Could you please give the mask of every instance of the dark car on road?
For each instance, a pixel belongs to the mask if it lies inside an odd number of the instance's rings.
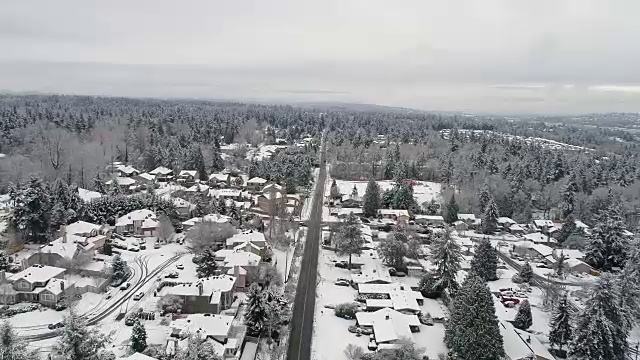
[[[49,324],[48,327],[51,331],[52,330],[58,329],[64,327],[64,323],[62,322],[57,322],[59,323]]]

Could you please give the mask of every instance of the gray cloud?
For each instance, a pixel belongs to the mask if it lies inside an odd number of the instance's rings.
[[[441,110],[539,112],[640,111],[640,94],[628,85],[640,84],[640,27],[635,26],[640,3],[630,0],[606,2],[598,0],[480,0],[406,0],[391,3],[385,0],[261,0],[231,1],[189,0],[183,1],[151,0],[96,2],[82,0],[38,1],[5,1],[0,6],[0,85],[1,89],[115,95],[255,99],[270,101],[353,101]]]

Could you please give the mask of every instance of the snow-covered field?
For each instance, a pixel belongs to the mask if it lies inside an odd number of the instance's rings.
[[[438,200],[440,195],[441,188],[441,184],[437,183],[422,181],[417,181],[413,188],[414,192],[414,197],[419,205],[421,205],[425,202],[428,202],[434,199]],[[354,185],[356,188],[360,197],[364,196],[366,189],[367,181],[357,181],[335,180],[341,194],[351,195]],[[383,192],[392,188],[393,188],[394,182],[390,180],[385,180],[377,182]],[[325,195],[329,195],[332,181],[332,178],[325,187]]]

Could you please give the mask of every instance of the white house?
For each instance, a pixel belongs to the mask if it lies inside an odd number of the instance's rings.
[[[500,320],[499,325],[500,332],[503,338],[504,349],[508,359],[515,360],[527,360],[531,359],[532,354],[534,360],[554,360],[554,358],[543,344],[539,342],[535,336],[527,332],[516,329],[508,322]]]
[[[257,192],[261,190],[267,182],[267,180],[259,177],[255,177],[250,179],[246,182],[247,190]]]
[[[81,188],[78,188],[78,194],[83,201],[86,202],[90,202],[91,200],[99,198],[103,196],[104,195],[98,192],[85,189]]]
[[[420,322],[417,316],[412,314],[404,314],[395,310],[387,308],[382,309],[374,312],[360,312],[356,313],[356,324],[362,327],[368,328],[372,327],[376,343],[381,344],[388,344],[395,343],[404,338],[412,339],[412,333],[419,331],[420,326]]]

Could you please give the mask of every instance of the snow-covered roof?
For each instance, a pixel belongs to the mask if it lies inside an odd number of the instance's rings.
[[[414,216],[416,220],[421,220],[436,221],[443,222],[444,220],[444,218],[440,215],[421,215],[419,214]]]
[[[262,192],[275,191],[277,191],[282,192],[284,189],[284,187],[278,184],[274,183],[267,185],[262,189]]]
[[[398,311],[412,311],[419,312],[420,310],[416,297],[417,295],[412,293],[420,294],[420,298],[422,298],[421,294],[414,291],[405,291],[395,290],[390,293],[390,298],[393,303],[393,308]]]
[[[63,258],[71,260],[75,257],[79,250],[78,244],[84,244],[86,241],[86,237],[69,234],[65,242],[62,237],[55,240],[46,245],[42,245],[41,252],[46,253],[57,254]]]
[[[523,227],[517,224],[512,224],[509,228],[510,231],[524,231]]]
[[[98,231],[102,228],[102,226],[87,222],[83,221],[76,221],[76,222],[66,225],[65,230],[67,234],[71,234],[87,236],[91,236],[91,232]]]
[[[147,355],[142,354],[142,353],[137,352],[132,354],[127,357],[121,357],[117,359],[122,360],[158,360],[154,358]]]
[[[565,258],[570,259],[582,259],[586,256],[585,255],[582,251],[575,249],[565,249],[557,248],[559,249],[555,249],[556,254],[558,255],[563,254]]]
[[[154,219],[157,217],[153,211],[146,209],[142,209],[140,210],[136,210],[130,213],[119,218],[116,222],[116,226],[125,226],[133,223],[133,221],[141,221],[147,219]]]
[[[407,291],[411,288],[408,286],[396,283],[392,283],[390,284],[360,284],[358,287],[358,292],[362,294],[389,294],[394,291],[400,290],[401,291]]]
[[[115,180],[118,185],[123,186],[130,186],[135,184],[136,182],[137,181],[129,177],[116,177]],[[111,185],[113,182],[113,180],[110,180],[106,182],[107,185]]]
[[[234,246],[248,241],[260,245],[264,245],[266,242],[266,238],[264,234],[260,232],[254,231],[252,232],[244,232],[236,234],[226,240],[227,246]]]
[[[528,240],[533,241],[531,242],[538,243],[547,242],[549,238],[548,236],[538,232],[534,233],[526,234],[523,237]]]
[[[186,200],[185,200],[181,198],[177,197],[175,198],[171,198],[171,200],[176,207],[179,208],[188,208],[192,206],[192,204]]]
[[[361,326],[372,326],[375,336],[376,342],[381,343],[390,342],[404,338],[412,338],[411,327],[419,327],[420,323],[417,315],[407,315],[389,308],[385,308],[374,312],[360,312],[356,313],[357,322]]]
[[[384,282],[390,284],[393,282],[388,272],[379,266],[368,264],[366,264],[362,269],[360,274],[352,274],[351,279],[354,283],[359,284],[365,284],[375,282]]]
[[[127,165],[116,165],[115,168],[119,171],[128,175],[130,175],[134,173],[139,173],[139,171],[131,166]]]
[[[171,325],[174,329],[180,329],[180,334],[185,336],[199,332],[202,336],[209,337],[224,338],[228,337],[233,323],[234,317],[232,316],[213,314],[190,314],[185,318],[177,319],[172,322]]]
[[[185,191],[190,192],[204,192],[209,190],[210,188],[210,186],[205,184],[196,184],[186,189]]]
[[[585,265],[591,267],[583,261],[580,260],[575,258],[569,258],[565,260],[565,264],[570,268],[573,268],[577,266]]]
[[[103,196],[101,193],[81,188],[78,188],[78,192],[79,196],[83,201],[88,202],[94,199],[99,198]]]
[[[195,170],[181,170],[178,176],[181,177],[185,176],[188,177],[194,177],[197,175],[197,171]]]
[[[168,175],[172,173],[173,172],[172,170],[162,166],[160,166],[158,167],[148,173],[155,175]]]
[[[62,279],[54,278],[50,280],[44,288],[44,290],[51,292],[53,294],[58,295],[64,292],[65,289],[74,284],[71,281]]]
[[[533,220],[534,225],[537,227],[550,227],[554,226],[554,224],[552,220],[544,219],[536,219],[538,220]]]
[[[361,208],[340,208],[336,207],[331,209],[332,210],[331,212],[337,216],[344,216],[348,215],[352,213],[355,215],[359,215],[363,214],[363,209]]]
[[[228,292],[232,290],[236,282],[235,276],[223,275],[213,276],[206,278],[198,279],[198,281],[191,283],[178,284],[177,286],[165,287],[161,290],[163,295],[195,296],[200,295],[200,286],[202,286],[202,293],[204,296],[208,296],[217,291],[220,292]]]
[[[545,256],[551,255],[553,253],[553,249],[548,246],[541,244],[534,244],[531,248],[535,250],[537,252],[544,257]]]
[[[43,283],[62,274],[66,271],[64,268],[60,268],[51,266],[34,265],[12,276],[11,275],[11,280],[16,281],[20,279],[24,279],[30,283],[34,283],[36,282]]]
[[[155,175],[148,173],[142,173],[138,175],[137,176],[148,181],[153,181],[155,179]]]
[[[500,321],[499,326],[500,332],[503,338],[504,348],[505,352],[509,359],[518,360],[528,359],[534,353],[536,359],[555,359],[548,351],[544,345],[539,342],[535,336],[527,332],[515,329],[511,324],[505,321]]]
[[[508,217],[498,217],[497,219],[497,223],[502,224],[516,224],[516,222],[510,218]]]
[[[267,182],[268,181],[264,179],[259,177],[255,177],[250,179],[246,182],[249,184],[263,184]]]
[[[215,189],[210,192],[211,196],[218,197],[238,197],[242,194],[241,190],[237,189]]]
[[[259,265],[261,259],[260,256],[250,252],[242,251],[232,251],[229,253],[224,252],[224,250],[219,250],[215,256],[224,255],[223,265],[224,267],[245,266],[249,266],[251,267]]]
[[[583,222],[579,220],[575,220],[574,223],[577,228],[585,229],[589,229],[589,226],[584,223]]]
[[[473,221],[477,219],[476,218],[474,214],[458,214],[457,216],[459,220],[466,221],[464,220],[469,220]]]
[[[531,249],[536,244],[530,241],[520,241],[516,243],[515,246],[522,249]]]
[[[213,173],[208,176],[209,180],[213,180],[214,179],[217,181],[226,182],[229,178],[229,174],[217,173]]]
[[[403,216],[404,216],[408,217],[409,215],[408,211],[403,209],[379,209],[377,214],[384,215],[393,215],[398,217]]]

